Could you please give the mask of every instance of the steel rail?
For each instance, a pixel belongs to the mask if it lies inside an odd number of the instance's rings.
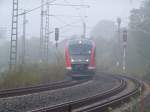
[[[90,97],[85,98],[75,101],[73,101],[57,105],[48,107],[41,108],[39,109],[29,111],[31,112],[71,112],[76,109],[86,106],[90,105],[96,102],[98,102],[102,100],[110,97],[115,95],[119,93],[125,89],[127,85],[126,81],[121,78],[113,76],[114,77],[120,82],[118,85],[111,89],[103,93],[97,94]]]
[[[124,76],[121,76],[125,78],[133,81],[135,85],[135,88],[131,91],[126,94],[123,95],[118,97],[109,99],[106,101],[102,103],[100,103],[94,106],[92,106],[88,108],[78,111],[76,112],[101,112],[108,111],[108,107],[114,107],[118,106],[122,104],[122,102],[126,102],[130,100],[130,98],[134,97],[134,96],[139,94],[142,90],[143,86],[144,87],[143,83],[140,82],[136,79]]]
[[[51,90],[54,90],[67,87],[73,86],[79,84],[80,84],[87,81],[88,80],[84,80],[76,81],[72,80],[68,81],[70,80],[64,80],[66,81],[62,81],[46,84],[44,84],[36,86],[25,87],[19,88],[10,89],[0,90],[0,98],[4,98],[18,96],[30,94],[40,92]]]

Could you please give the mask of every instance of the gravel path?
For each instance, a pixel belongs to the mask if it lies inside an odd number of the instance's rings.
[[[71,87],[64,88],[56,90],[43,92],[39,93],[36,93],[28,95],[23,96],[6,98],[0,99],[0,112],[23,112],[28,111],[35,108],[35,109],[38,108],[46,106],[53,105],[65,102],[76,100],[86,97],[90,96],[99,92],[103,92],[115,86],[118,82],[114,78],[98,75],[91,81],[87,82],[83,84],[78,85]]]

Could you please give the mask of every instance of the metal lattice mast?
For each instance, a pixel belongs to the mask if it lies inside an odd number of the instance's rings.
[[[9,69],[11,70],[16,69],[17,59],[17,48],[18,34],[18,0],[13,0],[13,6],[12,21],[11,35],[11,39],[10,54],[10,60]]]
[[[23,32],[22,45],[22,66],[26,65],[25,64],[25,61],[26,49],[25,43],[26,39],[26,22],[27,24],[26,15],[26,10],[24,10],[23,19]]]
[[[44,33],[43,35],[44,31],[44,7],[43,3],[44,5],[44,0],[41,0],[41,20],[40,33],[40,57],[42,61],[43,59],[43,41]]]
[[[45,59],[44,59],[47,64],[48,60],[48,56],[49,58],[48,54],[49,42],[49,0],[47,0],[46,11],[46,18],[45,29],[45,33],[44,46],[44,51]]]

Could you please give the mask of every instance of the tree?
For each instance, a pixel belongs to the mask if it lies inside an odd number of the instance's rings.
[[[93,29],[91,33],[91,37],[92,37],[94,41],[95,39],[96,47],[96,62],[98,70],[105,71],[110,71],[115,68],[116,62],[116,51],[117,37],[116,35],[117,27],[113,21],[107,20],[103,20],[99,22]]]
[[[140,8],[138,9],[134,9],[131,11],[129,27],[129,31],[128,48],[128,66],[130,69],[134,69],[133,68],[138,70],[141,69],[141,70],[145,68],[146,66],[150,64],[150,52],[149,48],[150,38],[150,0],[146,0],[144,1],[143,1]]]

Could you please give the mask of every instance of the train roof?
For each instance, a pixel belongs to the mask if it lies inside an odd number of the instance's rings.
[[[68,41],[68,43],[69,45],[74,44],[87,44],[91,45],[93,42],[93,40],[89,39],[84,39],[78,38],[80,39],[72,39]]]

